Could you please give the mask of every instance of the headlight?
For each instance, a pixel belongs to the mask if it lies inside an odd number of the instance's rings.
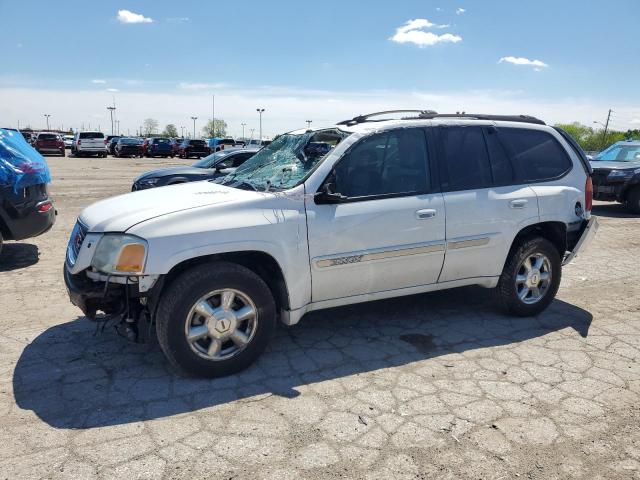
[[[110,274],[139,275],[143,273],[145,264],[147,249],[147,241],[135,236],[120,234],[105,234],[100,240],[96,248],[91,264],[95,268],[99,271]]]
[[[156,177],[157,178],[144,178],[140,180],[139,181],[140,184],[149,185],[153,185],[157,183],[160,179]]]
[[[633,176],[638,171],[640,171],[640,169],[634,170],[626,169],[624,170],[613,170],[609,173],[608,177],[611,178],[625,178]]]

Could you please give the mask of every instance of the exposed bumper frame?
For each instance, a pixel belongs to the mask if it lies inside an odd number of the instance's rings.
[[[596,218],[592,216],[583,228],[582,232],[578,241],[572,251],[567,254],[564,259],[562,263],[563,266],[569,263],[578,255],[580,250],[584,248],[594,237],[599,227],[599,224]]]

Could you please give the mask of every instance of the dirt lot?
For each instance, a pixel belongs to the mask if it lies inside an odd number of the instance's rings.
[[[576,478],[595,479],[640,478],[640,218],[629,216],[618,206],[598,205],[594,210],[602,224],[596,240],[578,260],[566,268],[558,299],[537,319],[512,319],[497,312],[486,289],[468,288],[312,313],[293,329],[281,328],[260,363],[240,375],[211,381],[182,378],[171,372],[156,344],[130,344],[110,330],[94,337],[94,328],[67,299],[61,273],[68,235],[81,208],[99,199],[128,191],[133,177],[143,171],[177,161],[146,160],[49,158],[54,181],[50,188],[60,215],[53,230],[40,238],[7,244],[0,258],[0,478],[235,478],[365,478],[530,479]]]

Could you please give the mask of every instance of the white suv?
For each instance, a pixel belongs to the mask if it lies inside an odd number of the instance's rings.
[[[598,229],[590,215],[592,190],[589,164],[583,152],[567,134],[529,116],[439,115],[429,111],[408,111],[409,117],[393,120],[374,120],[374,115],[356,117],[330,128],[296,131],[280,136],[220,182],[204,181],[142,191],[104,200],[83,210],[71,236],[66,258],[65,279],[71,300],[91,319],[99,310],[128,326],[131,333],[144,315],[154,323],[161,348],[172,363],[185,373],[212,377],[234,373],[250,365],[264,349],[278,319],[293,326],[306,312],[336,306],[469,285],[495,289],[505,310],[516,316],[535,316],[548,306],[558,290],[563,266]]]
[[[78,132],[75,136],[71,149],[71,153],[76,156],[92,155],[96,155],[99,157],[106,157],[107,153],[105,149],[105,135],[101,132]]]

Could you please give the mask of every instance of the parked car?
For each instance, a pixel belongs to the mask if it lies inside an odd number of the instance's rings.
[[[179,157],[184,159],[194,157],[201,158],[207,156],[211,153],[211,149],[207,146],[204,140],[187,139],[182,142],[179,147],[178,150]]]
[[[174,138],[176,139],[172,139],[172,149],[174,156],[178,156],[179,154],[179,148],[184,139]]]
[[[171,139],[165,138],[148,138],[144,140],[142,145],[143,155],[147,157],[155,157],[159,156],[165,158],[174,156],[173,148]]]
[[[72,154],[77,157],[89,155],[94,155],[105,158],[107,155],[104,142],[105,137],[102,132],[78,132],[74,138],[74,143],[71,150]]]
[[[223,150],[227,148],[232,148],[236,146],[236,141],[232,138],[211,138],[207,140],[207,145],[213,153],[215,152]]]
[[[591,162],[593,169],[593,178],[594,198],[598,200],[622,202],[631,212],[640,214],[640,140],[630,140],[615,143],[593,158]]]
[[[65,145],[65,149],[71,149],[73,145],[74,137],[73,135],[64,135],[63,137],[63,141]]]
[[[442,115],[424,111],[402,119],[371,122],[374,115],[360,116],[325,129],[301,130],[282,135],[218,183],[197,182],[117,196],[89,206],[80,215],[69,244],[64,276],[71,300],[91,319],[97,310],[125,319],[132,326],[143,313],[154,321],[161,348],[171,363],[183,372],[210,377],[232,374],[250,365],[266,347],[278,318],[289,326],[297,323],[306,312],[337,306],[470,285],[494,289],[505,311],[517,316],[536,316],[551,303],[559,287],[562,269],[596,233],[597,221],[590,214],[592,202],[590,168],[583,151],[557,130],[530,116]]]
[[[142,157],[143,155],[143,140],[138,138],[132,138],[120,137],[116,143],[114,150],[114,155],[117,157],[133,156]]]
[[[250,149],[235,149],[218,152],[201,159],[190,166],[182,166],[160,169],[147,172],[139,176],[135,179],[132,187],[132,191],[141,190],[156,187],[203,180],[207,180],[219,178],[231,173],[256,153],[258,149]]]
[[[272,142],[269,140],[264,140],[252,139],[248,141],[247,146],[258,147],[269,145]]]
[[[46,132],[40,132],[36,137],[33,146],[40,154],[52,153],[56,153],[62,156],[66,156],[64,142],[61,136],[58,134]]]
[[[111,155],[115,155],[115,147],[118,141],[118,140],[122,137],[113,135],[110,135],[106,137],[105,142],[105,149],[107,153]]]
[[[29,132],[21,131],[21,133],[23,136],[23,137],[27,143],[32,144],[33,144],[33,140],[35,137],[35,133],[33,132]]]

